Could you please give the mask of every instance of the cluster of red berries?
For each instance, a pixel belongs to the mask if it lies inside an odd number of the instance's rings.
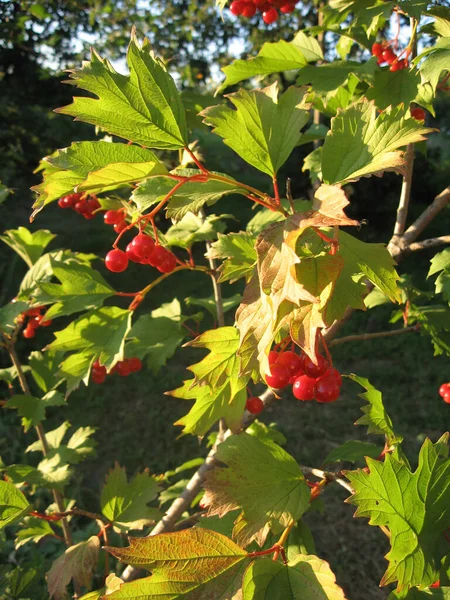
[[[23,335],[26,339],[30,339],[34,337],[37,328],[50,326],[52,324],[52,320],[50,319],[43,321],[42,307],[36,307],[28,310],[22,314],[20,319],[23,324],[28,317],[28,322],[26,326],[23,331]]]
[[[117,234],[121,233],[126,227],[127,225],[124,211],[120,209],[118,210],[109,210],[105,212],[104,217],[104,222],[108,225],[112,225],[114,230]]]
[[[176,268],[177,260],[174,254],[153,240],[150,236],[139,232],[127,246],[125,252],[118,249],[111,250],[106,256],[105,261],[106,266],[110,271],[118,273],[126,270],[130,261],[141,264],[148,264],[155,267],[162,273],[170,273]]]
[[[450,381],[449,383],[445,383],[441,385],[439,390],[439,394],[443,399],[446,403],[450,404]]]
[[[268,25],[275,22],[279,16],[278,10],[282,13],[289,14],[294,11],[298,0],[234,0],[230,6],[231,13],[236,16],[242,16],[246,18],[251,18],[256,14],[257,10],[262,13],[263,21]]]
[[[84,217],[84,218],[89,220],[95,218],[95,211],[101,208],[101,206],[96,196],[87,196],[83,194],[75,193],[62,197],[57,201],[60,208],[73,210]]]
[[[333,402],[339,398],[342,381],[341,374],[321,355],[317,355],[317,365],[306,355],[299,355],[292,351],[279,352],[275,350],[269,353],[270,374],[266,375],[266,384],[275,389],[281,389],[292,383],[292,394],[299,400],[305,401],[316,400],[321,403]]]
[[[116,373],[121,377],[125,377],[142,369],[142,363],[140,359],[136,357],[125,359],[117,363],[110,372],[110,375]],[[92,365],[91,378],[94,383],[99,384],[103,383],[106,379],[107,373],[106,367],[100,364],[98,360]]]
[[[381,65],[385,63],[390,65],[390,71],[395,72],[406,68],[409,66],[409,62],[407,58],[399,59],[394,50],[390,47],[388,43],[381,44],[379,43],[374,43],[372,46],[372,55],[378,58],[378,64]]]

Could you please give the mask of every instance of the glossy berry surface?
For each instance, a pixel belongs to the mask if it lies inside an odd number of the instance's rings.
[[[137,357],[135,357],[128,359],[129,368],[132,373],[140,371],[142,368],[142,364],[141,360]]]
[[[418,107],[416,107],[410,111],[411,113],[412,118],[413,118],[418,121],[424,121],[426,117],[426,113],[425,112],[422,108]]]
[[[246,410],[252,414],[256,415],[261,413],[264,407],[264,405],[262,401],[259,397],[255,396],[256,397],[251,397],[247,399],[246,404]]]
[[[253,17],[256,13],[256,5],[252,2],[246,2],[244,7],[242,11],[242,16],[248,18],[249,18]]]
[[[286,366],[289,370],[292,376],[297,373],[300,375],[299,371],[303,370],[303,358],[292,351],[286,351],[279,355],[277,363]]]
[[[122,272],[126,270],[129,264],[129,260],[125,252],[115,249],[110,251],[107,255],[105,259],[105,264],[108,269],[109,270],[116,273]]]
[[[30,339],[34,337],[35,335],[35,327],[34,327],[30,324],[28,324],[26,328],[23,331],[23,337],[27,339]]]
[[[450,383],[445,383],[441,385],[439,389],[439,395],[443,398],[445,394],[450,391]]]
[[[245,3],[244,2],[239,0],[236,0],[231,3],[230,8],[231,13],[236,16],[240,16],[242,14],[245,7]]]
[[[158,270],[163,273],[170,273],[176,268],[177,262],[175,255],[168,251],[165,257],[160,262],[157,266]]]
[[[372,50],[372,55],[378,57],[378,58],[382,56],[383,51],[383,47],[382,44],[375,42],[372,46],[371,52]]]
[[[125,252],[130,262],[131,261],[137,263],[141,263],[142,259],[135,254],[131,241],[127,246]]]
[[[383,61],[389,64],[392,64],[397,58],[396,54],[394,53],[392,49],[388,48],[389,49],[384,50],[381,57]]]
[[[116,210],[109,210],[105,212],[104,217],[104,222],[109,225],[113,225],[120,222],[124,220],[124,215],[122,211]]]
[[[269,364],[273,364],[277,362],[279,355],[279,354],[277,351],[273,350],[274,351],[270,351],[268,357]]]
[[[155,247],[155,243],[151,237],[142,233],[140,233],[134,237],[131,243],[132,248],[135,255],[140,258],[148,258],[152,253]]]
[[[445,403],[450,404],[450,390],[449,390],[444,394],[443,399]]]
[[[308,377],[307,375],[303,375],[295,379],[292,390],[294,395],[298,400],[305,401],[309,401],[314,399],[314,387],[316,382],[315,378]]]
[[[276,9],[273,7],[263,13],[263,21],[267,24],[271,24],[275,22],[278,18],[278,13]]]
[[[125,361],[120,361],[116,366],[116,371],[119,375],[120,376],[124,377],[128,376],[131,372],[131,370],[130,365],[128,360],[123,360]]]
[[[270,374],[266,375],[266,384],[275,389],[281,389],[287,386],[289,382],[291,376],[290,372],[288,368],[282,365],[276,363],[269,366]]]
[[[329,366],[327,360],[321,355],[317,355],[317,365],[313,363],[313,362],[309,357],[305,356],[303,363],[303,368],[305,375],[315,378],[319,377],[325,374]]]
[[[125,220],[122,221],[118,221],[120,222],[114,224],[113,227],[114,231],[119,234],[120,233],[127,228],[127,224]]]
[[[333,402],[338,399],[340,392],[341,387],[337,378],[334,372],[330,371],[324,375],[316,380],[314,388],[314,394],[317,401],[321,403],[326,403]]]
[[[296,8],[295,4],[287,3],[280,7],[280,12],[285,13],[283,14],[288,14],[292,13],[295,9]]]

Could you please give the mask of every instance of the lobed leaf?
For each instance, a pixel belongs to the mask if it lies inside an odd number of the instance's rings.
[[[0,530],[5,527],[22,518],[32,510],[32,506],[28,502],[23,493],[12,483],[0,480]]]
[[[57,236],[47,230],[40,230],[31,232],[23,226],[15,230],[7,230],[0,238],[3,242],[12,248],[26,263],[31,268],[37,262],[50,242]]]

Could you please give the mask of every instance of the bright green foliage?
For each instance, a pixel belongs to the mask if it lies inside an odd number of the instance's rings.
[[[448,306],[437,305],[423,306],[412,305],[409,315],[409,322],[411,325],[415,323],[420,324],[420,333],[424,336],[429,336],[433,346],[435,355],[439,355],[444,353],[450,356],[450,312]]]
[[[14,330],[16,326],[16,319],[18,316],[29,308],[27,304],[23,302],[12,302],[0,308],[0,332],[3,332],[7,334],[11,334]]]
[[[185,381],[182,387],[169,393],[175,397],[196,400],[194,405],[186,416],[179,420],[176,424],[184,426],[183,433],[191,433],[202,436],[218,420],[223,417],[230,428],[236,430],[239,426],[243,413],[246,397],[245,389],[249,377],[241,375],[241,365],[237,352],[239,345],[239,335],[236,329],[232,327],[222,327],[218,329],[205,332],[187,345],[199,348],[206,348],[211,352],[200,362],[188,368],[195,375],[194,379]]]
[[[54,531],[47,521],[33,517],[26,517],[24,520],[23,525],[16,534],[16,541],[15,545],[16,549],[30,542],[37,543],[45,537],[48,536],[54,536]]]
[[[15,395],[6,402],[5,407],[12,409],[17,409],[19,414],[22,418],[22,425],[24,428],[25,432],[45,419],[45,412],[47,407],[54,406],[65,406],[65,401],[63,395],[56,391],[52,391],[40,398],[29,395]]]
[[[218,91],[221,92],[227,87],[246,79],[257,76],[268,75],[272,73],[301,68],[306,66],[308,62],[312,62],[323,59],[323,54],[319,44],[314,38],[306,36],[301,30],[290,43],[281,40],[275,43],[265,43],[257,56],[248,60],[236,60],[230,65],[223,68],[226,78],[220,87]]]
[[[49,598],[55,598],[55,600],[64,600],[68,596],[66,588],[72,579],[79,586],[90,587],[92,576],[97,564],[100,545],[100,539],[96,536],[91,536],[88,540],[74,545],[68,548],[60,557],[56,559],[47,575]]]
[[[87,381],[91,365],[96,358],[109,369],[113,367],[116,362],[123,359],[125,339],[131,328],[132,312],[115,307],[105,307],[86,313],[68,325],[65,329],[55,333],[55,340],[47,347],[53,350],[72,354],[60,364],[60,374],[66,379],[68,392],[77,387],[82,380]]]
[[[205,123],[213,127],[213,132],[223,138],[225,143],[251,165],[272,177],[285,162],[300,139],[300,130],[307,122],[310,116],[304,101],[305,90],[299,88],[291,87],[278,98],[278,85],[276,83],[264,89],[251,91],[242,90],[227,96],[234,106],[235,110],[225,105],[219,105],[208,108],[201,113]]]
[[[32,352],[29,357],[29,365],[31,369],[31,374],[34,380],[39,387],[45,394],[49,392],[62,381],[56,376],[57,366],[62,358],[62,354],[51,351],[46,351],[45,353],[39,352]]]
[[[14,250],[26,263],[31,268],[39,259],[48,245],[56,236],[47,230],[39,230],[32,233],[24,227],[20,227],[16,230],[6,230],[0,239]]]
[[[80,192],[97,193],[112,190],[124,185],[140,181],[152,175],[164,174],[168,171],[153,152],[140,147],[121,143],[110,143],[102,140],[93,142],[75,142],[69,147],[58,151],[45,160],[51,167],[44,170],[44,181],[33,189],[40,195],[33,208],[39,210],[49,203],[74,191]]]
[[[305,522],[301,518],[291,530],[289,536],[286,549],[286,555],[289,561],[291,561],[299,555],[315,555],[317,554],[311,530]]]
[[[416,60],[418,62],[425,57],[425,60],[420,64],[419,69],[422,79],[423,84],[431,86],[433,92],[435,95],[441,74],[450,71],[450,36],[438,39],[435,46],[427,49],[418,56]]]
[[[14,484],[19,486],[24,484],[33,485],[48,489],[62,490],[67,483],[72,473],[68,465],[61,467],[56,467],[55,464],[59,463],[59,457],[53,460],[54,464],[46,462],[42,467],[40,463],[37,468],[27,465],[16,464],[7,466],[3,471]]]
[[[430,269],[427,277],[440,273],[439,274],[435,282],[435,289],[437,294],[442,293],[443,297],[450,303],[450,248],[448,248],[443,251],[435,255],[431,261]]]
[[[46,319],[51,319],[56,317],[94,309],[102,305],[105,299],[114,295],[115,291],[104,279],[99,273],[87,265],[58,263],[50,258],[50,265],[53,275],[62,283],[40,282],[39,287],[42,292],[39,297],[39,301],[45,304],[54,304],[46,313]]]
[[[230,215],[209,215],[203,219],[191,212],[187,212],[181,220],[170,227],[165,235],[166,242],[171,246],[177,246],[183,248],[191,248],[194,243],[205,241],[212,241],[216,239],[218,232],[222,233],[227,228],[223,218],[234,218]]]
[[[373,75],[376,68],[376,61],[372,60],[364,64],[348,61],[339,61],[319,66],[308,66],[301,70],[296,81],[297,85],[311,84],[314,94],[324,98],[336,95],[340,87],[346,84],[350,76],[356,77],[361,81],[366,80],[373,81]]]
[[[231,437],[217,447],[217,459],[226,464],[228,468],[217,468],[207,474],[205,484],[206,493],[202,501],[209,509],[209,515],[223,515],[234,509],[241,508],[242,512],[234,523],[233,536],[240,545],[245,546],[255,539],[262,546],[271,528],[277,530],[288,525],[292,519],[298,520],[308,508],[310,494],[300,467],[293,458],[274,442],[261,440],[246,433]]]
[[[160,512],[154,508],[150,508],[146,505],[157,497],[158,485],[155,478],[150,475],[147,469],[137,475],[128,482],[125,469],[116,463],[113,469],[107,474],[106,481],[101,493],[100,505],[103,515],[114,524],[119,531],[127,531],[131,529],[140,529],[159,518]]]
[[[415,99],[418,93],[420,81],[420,77],[416,70],[403,69],[394,73],[388,70],[376,71],[374,79],[374,85],[367,92],[366,97],[370,100],[374,100],[378,109],[384,110],[390,106],[397,106],[403,103],[407,107]]]
[[[0,480],[0,529],[1,529],[26,515],[32,509],[23,493],[19,490],[11,483]]]
[[[357,420],[355,424],[368,426],[368,433],[380,434],[384,434],[389,446],[401,443],[403,438],[394,431],[392,422],[382,402],[382,394],[372,386],[367,379],[353,375],[348,376],[354,381],[367,390],[359,396],[370,403],[362,408],[364,415]]]
[[[347,501],[358,506],[355,516],[370,517],[369,525],[388,526],[390,534],[391,551],[386,555],[389,565],[380,585],[396,582],[398,591],[415,586],[427,586],[435,582],[439,576],[440,559],[446,554],[448,548],[442,533],[450,526],[450,505],[448,501],[450,490],[450,461],[448,457],[448,433],[434,445],[427,439],[420,450],[418,467],[414,473],[406,466],[387,453],[383,463],[369,458],[367,462],[370,472],[349,472],[348,476],[356,493]]]
[[[256,560],[250,565],[245,574],[243,582],[243,600],[295,600],[299,599],[304,600],[345,600],[344,591],[335,583],[335,577],[327,563],[315,556],[309,555],[299,555],[285,565],[268,559]]]
[[[361,440],[348,440],[342,444],[337,448],[333,449],[326,457],[322,463],[326,464],[334,462],[356,462],[364,459],[365,457],[376,458],[381,454],[382,448],[372,443],[360,441]]]
[[[84,62],[82,68],[71,71],[71,76],[75,85],[96,95],[99,100],[88,97],[76,97],[71,105],[58,109],[60,113],[74,116],[78,120],[96,125],[110,133],[150,148],[177,149],[186,146],[188,142],[185,111],[174,82],[160,59],[156,58],[152,52],[147,39],[141,46],[133,33],[127,55],[127,61],[131,75],[125,76],[117,73],[109,62],[92,50],[90,62]]]
[[[219,269],[220,273],[219,282],[229,281],[231,283],[243,277],[248,281],[254,270],[257,258],[255,247],[255,237],[242,231],[238,233],[230,233],[226,235],[218,234],[218,240],[212,244],[208,252],[208,256],[213,259],[221,259],[223,261]]]
[[[180,302],[175,298],[172,303],[163,305],[149,314],[141,316],[134,324],[127,337],[126,352],[127,356],[135,356],[142,359],[147,358],[148,365],[156,374],[165,363],[171,358],[186,336],[186,330],[183,329],[182,324],[186,318],[182,316]]]
[[[107,548],[107,550],[122,561],[152,571],[152,576],[122,585],[119,590],[106,597],[112,600],[127,599],[156,600],[160,598],[167,600],[175,600],[179,598],[213,598],[217,600],[231,599],[240,587],[244,567],[248,564],[247,553],[228,538],[215,532],[195,527],[181,531],[143,538],[130,538],[130,546],[126,548]]]
[[[388,600],[450,600],[450,587],[441,587],[433,589],[428,588],[424,590],[420,590],[417,588],[413,588],[407,591],[398,593],[394,591],[389,595]]]
[[[186,297],[185,302],[187,306],[199,306],[205,309],[210,312],[215,319],[217,315],[217,310],[215,300],[213,295],[206,298],[202,298]],[[232,309],[236,307],[240,302],[241,298],[240,294],[235,294],[232,296],[227,298],[223,298],[223,307],[224,313],[228,312]]]
[[[402,117],[402,108],[396,108],[388,109],[377,117],[374,102],[361,101],[340,112],[332,120],[331,129],[325,140],[322,153],[322,167],[323,179],[325,183],[342,183],[348,181],[354,181],[360,178],[371,174],[379,175],[388,170],[392,170],[402,173],[404,168],[404,160],[402,152],[397,149],[412,143],[424,140],[426,135],[434,130],[422,126],[415,119]],[[344,147],[346,160],[342,161],[342,154]]]

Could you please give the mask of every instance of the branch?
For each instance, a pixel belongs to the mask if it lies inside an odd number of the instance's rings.
[[[421,242],[417,242],[410,244],[407,250],[409,254],[409,252],[413,252],[419,250],[423,250],[443,245],[450,244],[450,235],[445,235],[447,236],[442,236],[434,238],[430,238],[422,241]]]
[[[341,477],[341,473],[337,473],[318,469],[300,465],[300,467],[303,473],[313,475],[323,480],[323,479],[336,482],[353,495],[354,491],[350,484]]]
[[[395,336],[407,333],[419,331],[419,326],[417,325],[406,327],[406,328],[387,331],[351,335],[335,339],[329,342],[328,346],[332,347],[343,343],[357,341],[365,341],[378,338]]]
[[[404,233],[408,211],[411,193],[414,158],[414,144],[409,144],[405,153],[405,159],[406,167],[403,179],[400,198],[397,213],[396,222],[394,228],[394,235],[399,236]]]

